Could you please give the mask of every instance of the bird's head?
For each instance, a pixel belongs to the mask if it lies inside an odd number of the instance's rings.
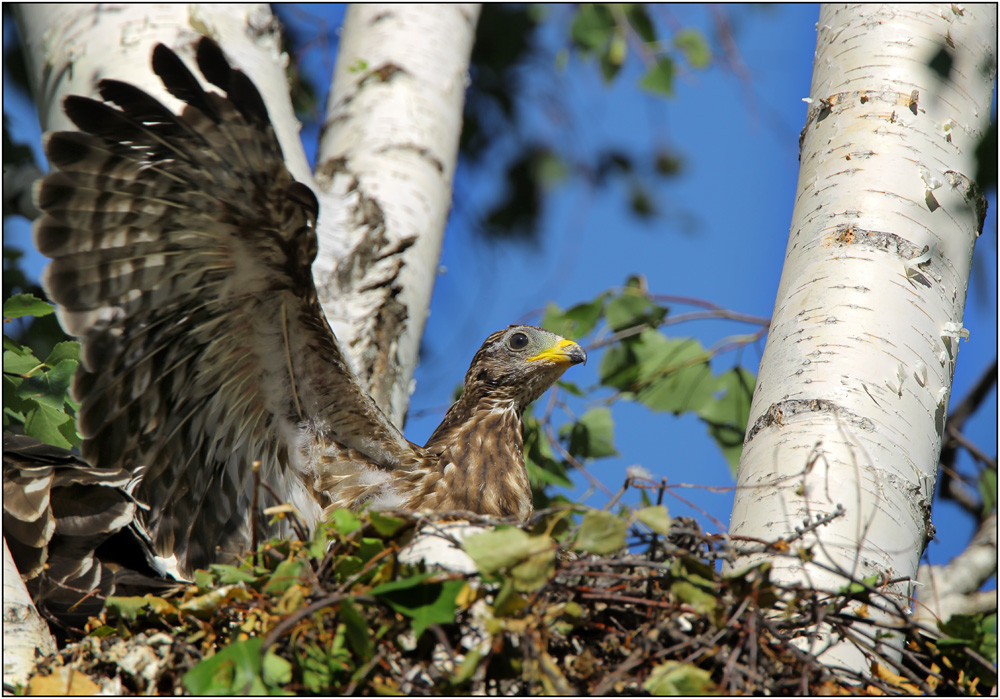
[[[522,325],[513,325],[488,337],[473,359],[465,380],[465,392],[471,395],[490,396],[513,400],[521,410],[541,395],[572,365],[586,362],[586,352],[578,344],[538,327]]]

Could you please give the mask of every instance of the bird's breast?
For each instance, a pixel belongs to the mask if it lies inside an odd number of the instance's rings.
[[[480,514],[502,517],[515,516],[522,520],[529,518],[532,511],[531,491],[524,463],[522,427],[520,416],[517,411],[492,408],[477,412],[466,421],[441,452],[439,464],[442,476],[435,490],[442,503],[441,509],[467,510]]]

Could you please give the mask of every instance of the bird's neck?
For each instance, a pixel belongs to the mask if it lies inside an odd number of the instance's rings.
[[[522,520],[528,519],[532,511],[532,495],[523,455],[522,410],[515,400],[501,398],[494,392],[490,397],[473,395],[470,391],[452,406],[441,424],[425,445],[428,450],[439,455],[439,465],[445,477],[454,469],[451,479],[456,491],[449,494],[459,509],[500,517],[515,516]]]
[[[444,418],[424,446],[432,452],[453,444],[463,426],[467,425],[475,418],[489,414],[504,415],[505,430],[516,433],[519,453],[522,440],[522,416],[523,410],[512,398],[480,386],[466,389],[456,402],[449,408]]]

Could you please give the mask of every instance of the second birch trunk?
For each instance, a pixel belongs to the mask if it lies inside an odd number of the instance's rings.
[[[771,542],[785,538],[802,556],[774,559],[773,578],[837,592],[851,579],[867,579],[903,609],[910,607],[919,558],[933,533],[930,514],[951,383],[963,331],[962,320],[974,243],[982,228],[986,202],[974,184],[976,147],[988,123],[996,57],[996,7],[984,5],[824,6],[821,10],[808,116],[801,140],[799,183],[783,272],[750,415],[730,534]],[[861,672],[882,652],[893,653],[893,640],[871,626],[858,629],[854,645],[818,633],[810,649],[830,665],[843,664]],[[769,558],[762,548],[743,545],[737,568]],[[857,612],[887,621],[893,613],[874,604]],[[942,75],[931,64],[951,67]]]

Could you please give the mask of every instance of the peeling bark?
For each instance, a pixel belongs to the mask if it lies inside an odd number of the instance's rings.
[[[451,185],[456,165],[463,102],[478,6],[354,5],[347,12],[322,136],[316,176],[325,202],[339,201],[335,216],[321,221],[320,254],[313,268],[321,301],[337,335],[343,341],[356,370],[382,408],[397,425],[402,422],[412,388],[412,378],[434,282],[444,228],[451,201]]]

